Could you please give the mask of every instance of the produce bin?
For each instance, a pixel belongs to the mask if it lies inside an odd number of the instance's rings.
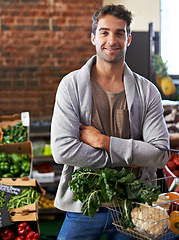
[[[23,221],[38,221],[38,204],[36,203],[32,203],[34,204],[31,204],[21,207],[15,209],[9,210],[9,214],[12,222]]]
[[[0,144],[0,153],[3,152],[4,152],[9,155],[8,156],[12,153],[15,153],[20,154],[25,153],[29,156],[31,160],[31,164],[30,171],[28,175],[30,177],[32,173],[33,165],[33,152],[32,143],[31,141],[27,141],[25,142],[20,143],[4,144]]]
[[[12,186],[28,186],[35,187],[38,191],[42,193],[42,195],[44,195],[46,191],[42,188],[39,182],[35,179],[30,179],[27,177],[23,177],[25,178],[15,178],[17,179],[13,178],[14,179],[10,178],[1,178],[0,180],[0,184],[2,184]]]
[[[30,131],[29,133],[30,125],[30,119],[29,112],[23,112],[20,114],[16,114],[5,116],[0,116],[0,127],[1,129],[5,129],[9,126],[11,127],[15,126],[17,122],[18,122],[22,123],[22,127],[23,125],[26,129],[27,133],[27,140],[29,140],[30,136]]]
[[[23,237],[19,239],[26,239],[26,237],[30,231],[34,231],[33,232],[39,235],[39,237],[35,238],[36,239],[40,239],[40,234],[39,222],[35,220],[30,221],[27,220],[23,221],[18,221],[14,223],[10,226],[7,226],[0,228],[0,237],[5,231],[7,232],[11,232],[11,238],[6,238],[2,236],[0,239],[15,239],[22,236]],[[21,229],[19,229],[19,225],[21,224]],[[25,227],[25,225],[27,227],[27,231]],[[30,239],[32,239],[31,237]]]
[[[41,196],[45,195],[46,190],[44,190],[36,179],[29,179],[28,177],[24,178],[10,179],[12,178],[4,178],[0,179],[0,192],[1,194],[5,193],[4,197],[1,196],[1,202],[3,198],[5,200],[1,203],[4,205],[0,208],[0,229],[6,226],[12,225],[14,222],[23,221],[38,221],[38,200],[39,202]],[[25,195],[23,191],[27,191]],[[25,188],[25,187],[29,187],[30,188]],[[13,201],[12,197],[14,197]],[[7,204],[9,203],[10,205]]]

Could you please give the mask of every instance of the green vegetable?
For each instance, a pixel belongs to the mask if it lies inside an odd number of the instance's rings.
[[[70,189],[75,193],[74,201],[80,200],[82,203],[82,211],[85,216],[93,217],[102,203],[106,203],[114,201],[118,202],[122,207],[123,212],[121,218],[121,222],[124,228],[134,228],[134,226],[131,218],[131,214],[132,206],[133,202],[143,203],[147,203],[151,206],[153,201],[157,201],[158,197],[160,193],[160,187],[154,186],[148,186],[141,182],[135,179],[135,175],[132,173],[128,173],[124,168],[119,172],[113,169],[106,168],[104,169],[100,169],[78,168],[72,175],[72,181],[69,182]]]
[[[27,161],[31,161],[31,159],[28,154],[24,153],[22,153],[21,156],[22,159]]]
[[[3,172],[2,174],[2,170],[0,170],[0,177],[1,179]]]
[[[6,173],[1,176],[4,178],[13,178],[15,176],[11,173]]]
[[[8,162],[8,156],[5,152],[1,152],[0,155],[0,162]]]
[[[9,167],[10,169],[9,164],[8,162],[0,162],[0,170],[4,173],[10,172],[9,171]]]
[[[20,176],[18,177],[24,177],[29,175],[29,173],[21,172]]]
[[[28,173],[30,172],[31,164],[30,162],[26,161],[22,161],[20,167],[23,172]]]
[[[5,143],[7,144],[11,143],[15,143],[27,141],[27,127],[23,126],[22,123],[23,122],[17,122],[15,126],[9,126],[6,128],[2,129],[3,133],[3,138],[1,142],[1,143]]]
[[[22,160],[21,156],[17,153],[11,153],[10,155],[10,159],[11,163],[16,164],[17,165],[18,163],[19,165]]]
[[[1,191],[0,192],[0,208],[3,208],[5,203],[6,197],[6,193]]]
[[[18,175],[20,171],[20,167],[16,164],[12,164],[10,167],[10,173],[17,176]]]
[[[8,203],[7,204],[8,209],[12,209],[20,207],[34,203],[36,203],[38,202],[41,195],[42,194],[38,192],[35,188],[31,187],[22,187],[23,191],[22,190],[21,195],[13,196],[11,196]]]
[[[20,207],[34,203],[37,203],[39,200],[41,196],[41,192],[40,194],[34,187],[21,187],[22,189],[22,191],[20,195],[11,195],[11,196],[8,203],[7,204],[8,209],[12,209]],[[0,191],[0,208],[3,208],[5,203],[6,197],[6,193]]]

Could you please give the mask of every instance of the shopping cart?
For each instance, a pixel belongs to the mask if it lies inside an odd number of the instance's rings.
[[[135,226],[134,229],[124,229],[121,221],[122,209],[120,206],[119,202],[115,201],[106,207],[110,210],[113,221],[114,226],[116,227],[117,231],[121,232],[135,239],[144,240],[169,240],[174,239],[179,235],[175,232],[170,230],[171,224],[177,218],[179,219],[179,198],[174,200],[170,200],[170,198],[166,196],[167,192],[163,192],[166,188],[166,178],[157,178],[157,183],[160,187],[162,192],[157,202],[153,203],[153,207],[148,205],[139,203],[133,203],[132,211],[131,212],[132,220]],[[178,212],[173,218],[169,215],[174,211],[178,211]],[[175,181],[178,182],[178,180],[176,177]]]

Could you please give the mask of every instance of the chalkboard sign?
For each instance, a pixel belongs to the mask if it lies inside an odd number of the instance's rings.
[[[3,209],[0,209],[0,228],[3,227],[8,226],[14,224],[11,221],[8,210],[7,205],[8,202],[10,197],[12,196],[10,195],[20,195],[22,190],[20,188],[7,185],[1,184],[0,185],[0,191],[5,192],[6,192],[6,196],[5,203]]]

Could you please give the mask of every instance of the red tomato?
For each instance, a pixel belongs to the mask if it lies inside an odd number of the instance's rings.
[[[176,168],[176,166],[175,162],[171,161],[168,161],[167,165],[169,169],[173,172]]]
[[[173,174],[177,177],[179,177],[179,169],[177,169],[173,171]]]
[[[179,156],[177,156],[173,158],[173,162],[175,163],[177,168],[179,168]]]
[[[173,154],[171,152],[170,157],[168,161],[172,161],[173,159]]]

